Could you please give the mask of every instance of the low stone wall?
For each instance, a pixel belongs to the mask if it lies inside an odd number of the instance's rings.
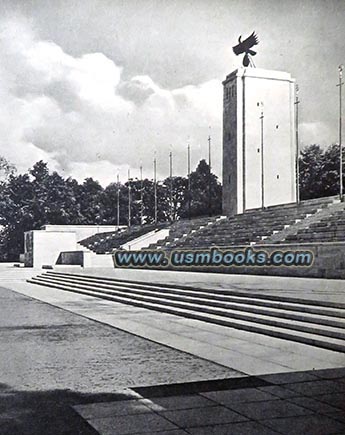
[[[276,251],[286,252],[305,251],[310,251],[313,255],[314,259],[312,265],[308,266],[244,266],[212,266],[207,265],[185,266],[173,266],[169,263],[168,267],[155,267],[155,269],[164,270],[175,270],[199,272],[225,273],[232,274],[244,274],[276,276],[307,277],[324,278],[345,279],[345,242],[339,242],[337,243],[319,243],[297,244],[285,244],[245,246],[232,246],[228,248],[216,248],[222,251],[241,251],[250,248],[255,251],[264,251],[269,255]],[[171,253],[167,252],[167,257],[170,257]],[[149,267],[140,267],[143,269],[149,269]]]
[[[269,245],[256,245],[251,247],[257,251],[262,250],[270,254],[275,251],[280,251],[285,252],[290,251],[308,251],[312,252],[314,260],[311,266],[248,266],[216,267],[212,267],[211,270],[207,268],[208,271],[224,273],[241,274],[269,275],[276,276],[308,277],[327,278],[345,278],[345,243],[326,243],[322,244],[303,244],[293,245],[289,244]],[[235,249],[244,249],[249,246],[235,247]],[[228,250],[233,250],[233,247]]]

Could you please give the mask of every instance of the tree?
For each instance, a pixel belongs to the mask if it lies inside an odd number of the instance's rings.
[[[92,225],[101,224],[103,220],[103,211],[101,207],[101,196],[103,192],[103,188],[98,181],[93,180],[93,178],[86,178],[80,189],[80,193],[78,198],[80,206],[80,211],[82,215],[82,223]]]
[[[4,157],[0,156],[0,187],[8,180],[10,176],[15,174],[16,172],[16,167],[6,159]]]
[[[299,173],[300,195],[302,200],[329,196],[338,194],[339,192],[340,151],[338,144],[333,144],[324,150],[318,145],[314,144],[306,147],[302,150],[299,160]],[[345,186],[345,178],[343,172],[343,182]]]
[[[155,219],[155,208],[154,181],[146,179],[143,182],[143,214],[145,223],[154,223]],[[165,181],[157,181],[157,222],[163,222],[169,220],[169,208],[167,200],[167,186]]]
[[[125,184],[126,188],[125,196],[127,199],[127,216],[128,214],[128,208],[129,204],[128,201],[129,187],[130,185],[131,205],[131,225],[141,225],[141,208],[143,204],[143,212],[144,210],[144,204],[141,203],[141,189],[142,185],[141,180],[135,179]],[[128,216],[127,219],[128,222]]]
[[[47,194],[48,196],[47,188],[49,173],[49,171],[46,163],[42,161],[38,161],[29,171],[29,173],[32,177],[32,187],[33,197],[31,207],[35,224],[35,229],[39,228],[43,225],[47,223],[46,213],[49,209],[49,205],[47,201]]]
[[[0,201],[0,224],[4,228],[0,232],[0,261],[16,261],[23,250],[23,235],[26,231],[39,229],[46,224],[117,224],[117,192],[120,191],[120,225],[128,224],[128,203],[129,183],[122,184],[112,183],[104,189],[98,181],[87,177],[81,185],[72,178],[65,179],[56,172],[50,173],[47,163],[39,161],[25,174],[16,175],[14,167],[4,159],[0,159],[0,173],[2,167],[4,172],[4,178],[0,183],[1,192]],[[210,174],[209,167],[203,159],[191,176],[191,216],[209,215],[210,209],[213,214],[221,213],[221,186],[214,174]],[[173,220],[188,216],[188,178],[176,176],[157,182],[158,221],[162,222],[171,220],[171,210]],[[142,180],[135,179],[130,181],[131,195],[131,224],[136,225],[143,223],[153,223],[155,219],[154,196],[154,184],[152,180]],[[211,207],[209,207],[209,180],[211,188]],[[143,222],[141,222],[141,211],[142,210]]]
[[[320,146],[316,144],[305,147],[301,152],[299,162],[299,173],[300,195],[300,199],[309,199],[324,196],[322,181],[324,158],[323,152]]]
[[[118,188],[117,183],[111,183],[104,189],[100,197],[101,204],[102,210],[102,218],[104,223],[110,225],[117,225],[117,196]]]
[[[1,225],[3,225],[3,229],[0,233],[0,259],[3,261],[13,261],[18,259],[19,253],[23,252],[23,236],[24,232],[33,229],[37,229],[37,227],[32,207],[34,195],[33,194],[33,187],[28,174],[18,176],[10,175],[9,179],[1,195],[0,206]]]
[[[195,171],[191,173],[190,177],[191,193],[190,191],[191,199],[191,217],[214,215],[220,214],[222,209],[222,189],[221,185],[218,181],[216,175],[210,172],[209,166],[205,160],[201,160],[198,165]],[[186,196],[181,214],[183,217],[187,217],[189,214],[188,196]]]
[[[59,175],[57,172],[54,172],[45,179],[45,194],[48,207],[45,214],[46,222],[47,223],[58,225],[71,224],[78,224],[81,220],[80,208],[74,193],[73,186]]]
[[[330,196],[335,195],[339,193],[339,184],[340,156],[339,154],[340,150],[338,144],[333,144],[324,151],[323,159],[322,163],[321,174],[322,196]]]
[[[181,212],[183,208],[186,201],[187,179],[179,176],[169,177],[165,179],[162,185],[163,189],[160,189],[159,193],[160,193],[159,197],[160,205],[164,210],[165,220],[177,220],[181,216]]]
[[[56,172],[50,174],[46,163],[39,161],[30,169],[28,174],[20,175],[10,175],[3,186],[0,203],[0,224],[4,226],[0,236],[0,257],[2,261],[10,261],[17,260],[19,255],[23,250],[23,235],[25,231],[40,229],[43,224],[67,224],[80,223],[80,217],[79,200],[75,195],[79,183],[72,179],[65,180]]]
[[[80,190],[76,181],[71,179],[66,180],[56,172],[50,174],[46,163],[42,161],[38,161],[29,172],[32,177],[33,198],[32,209],[36,226],[40,227],[45,224],[76,224],[82,222],[82,218],[79,204]]]
[[[153,181],[148,179],[144,179],[143,182],[143,214],[144,222],[147,223],[154,223],[155,219],[155,208],[154,203],[155,205],[154,190],[154,183]],[[164,219],[162,219],[162,215],[160,212],[157,217],[159,221]]]

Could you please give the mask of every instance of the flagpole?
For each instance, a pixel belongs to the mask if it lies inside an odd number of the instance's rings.
[[[296,85],[296,94],[295,105],[296,109],[295,112],[296,118],[295,122],[296,146],[296,163],[295,161],[296,169],[296,199],[297,205],[300,201],[300,195],[299,174],[299,130],[298,132],[299,126],[299,105],[300,101],[298,96],[299,88],[297,84]]]
[[[170,220],[173,221],[173,181],[172,177],[173,171],[173,156],[172,151],[170,151],[169,158],[170,176]]]
[[[130,229],[131,225],[131,192],[130,175],[130,169],[128,169],[128,226]]]
[[[119,174],[117,174],[117,226],[119,229],[120,217],[120,189]]]
[[[261,114],[260,118],[261,134],[261,204],[263,210],[264,208],[265,201],[264,182],[264,137],[263,133],[264,129],[264,119],[263,104],[261,101]]]
[[[208,141],[208,163],[209,167],[208,182],[208,200],[209,216],[212,216],[211,203],[211,137],[209,134]]]
[[[191,217],[191,181],[190,177],[191,173],[190,151],[190,146],[188,143],[187,152],[187,163],[188,181],[188,218],[190,221]]]
[[[342,133],[342,87],[344,83],[342,81],[342,74],[344,67],[343,65],[339,65],[338,69],[339,73],[339,82],[337,86],[339,87],[339,158],[340,162],[339,167],[339,197],[342,202],[343,200],[343,160]]]
[[[157,166],[156,158],[156,154],[155,152],[153,164],[154,176],[154,220],[156,226],[157,224],[157,185],[157,169],[156,164]]]
[[[143,225],[143,169],[141,164],[140,167],[140,174],[141,182],[140,199],[141,208],[140,211],[141,221],[141,225]]]

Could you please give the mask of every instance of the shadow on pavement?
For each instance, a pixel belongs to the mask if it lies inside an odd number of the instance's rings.
[[[81,404],[122,400],[128,397],[124,394],[86,394],[68,390],[30,391],[22,391],[14,390],[8,385],[0,383],[0,434],[3,435],[75,435],[81,434],[86,435],[94,435],[98,433],[83,419],[73,410],[71,406],[77,404]]]

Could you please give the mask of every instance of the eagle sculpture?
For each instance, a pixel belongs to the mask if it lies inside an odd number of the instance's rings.
[[[248,38],[243,41],[241,41],[242,36],[240,36],[238,40],[239,44],[233,47],[233,52],[237,55],[244,53],[245,53],[243,60],[243,66],[247,67],[249,64],[253,63],[250,57],[251,56],[255,56],[256,52],[252,50],[251,50],[253,46],[257,45],[259,42],[258,38],[254,31]]]

